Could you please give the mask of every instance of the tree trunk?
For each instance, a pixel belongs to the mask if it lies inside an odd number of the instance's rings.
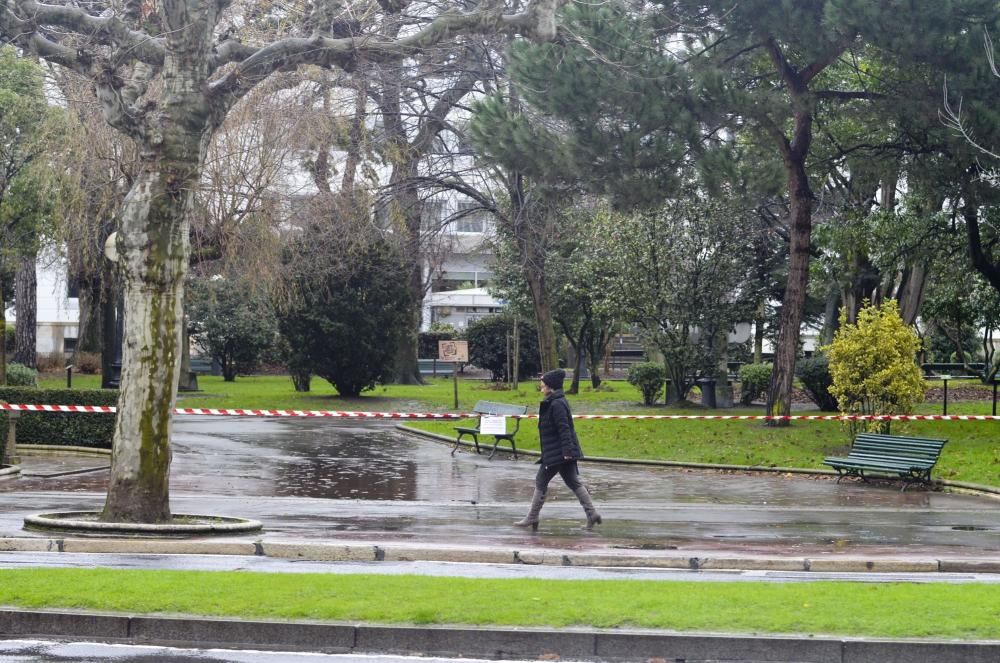
[[[570,387],[567,393],[572,394],[579,394],[580,377],[586,364],[586,340],[588,333],[588,324],[585,323],[581,328],[578,335],[576,337],[575,342],[568,334],[574,353],[574,372]]]
[[[558,353],[554,321],[551,306],[545,284],[544,261],[537,258],[529,262],[534,266],[525,270],[525,279],[529,288],[536,322],[541,369],[542,373],[558,368]]]
[[[119,243],[124,279],[124,330],[121,385],[114,439],[110,480],[102,521],[159,523],[170,521],[169,482],[171,418],[178,383],[183,320],[183,287],[188,258],[188,212],[197,183],[198,162],[143,157],[143,171],[127,197],[122,210]],[[173,153],[199,156],[199,143],[193,139],[185,149]]]
[[[0,334],[2,334],[2,338],[0,338],[0,386],[7,386],[7,354],[6,331],[7,326],[6,317],[6,302],[3,293],[3,282],[2,273],[0,273]]]
[[[33,368],[37,368],[37,294],[36,261],[35,255],[22,257],[16,273],[15,282],[16,323],[14,361],[23,365]]]
[[[198,380],[198,374],[191,370],[190,343],[190,337],[187,318],[185,317],[183,323],[183,328],[181,348],[181,360],[180,375],[178,385],[178,390],[182,392],[189,392],[198,391],[199,387]]]
[[[79,316],[77,342],[75,352],[83,352],[98,353],[102,351],[103,326],[102,283],[89,281],[82,284],[79,291]]]
[[[897,296],[900,306],[900,314],[905,324],[913,326],[921,309],[929,276],[929,271],[926,263],[921,262],[912,266],[904,272],[902,282]]]
[[[395,359],[395,383],[410,385],[417,384],[425,384],[419,370],[419,348],[418,335],[422,320],[422,304],[424,293],[424,283],[421,264],[419,260],[413,260],[410,266],[409,289],[414,300],[411,306],[410,316],[410,323],[398,341]]]
[[[783,302],[773,370],[768,390],[767,413],[773,416],[789,416],[791,411],[791,399],[801,324],[808,284],[809,254],[811,235],[811,220],[813,199],[805,167],[805,161],[811,136],[812,115],[803,109],[795,113],[795,126],[796,140],[785,155],[790,201],[789,224],[790,254],[788,276]],[[787,425],[788,421],[772,421],[770,425]]]
[[[824,311],[824,321],[819,340],[821,346],[829,345],[833,340],[834,335],[839,327],[839,305],[842,296],[835,284],[831,284],[828,289]]]
[[[117,287],[113,286],[108,288],[105,299],[100,303],[101,313],[101,364],[102,380],[101,389],[112,388],[111,382],[114,370],[113,365],[118,352],[117,323],[117,318],[119,311],[117,304],[119,297]]]
[[[762,314],[754,321],[753,363],[758,364],[763,363],[764,322]]]
[[[665,373],[669,381],[666,387],[665,401],[668,406],[679,402],[685,399],[687,395],[687,390],[685,387],[686,377],[683,370],[676,370],[672,364],[666,362],[665,367]]]
[[[124,319],[121,378],[108,493],[101,520],[111,522],[163,523],[171,519],[169,499],[170,438],[179,377],[184,322],[183,309],[184,282],[189,260],[189,223],[206,148],[211,136],[210,116],[197,76],[198,62],[207,55],[196,45],[168,54],[164,66],[164,92],[159,106],[158,129],[141,148],[141,172],[122,205],[118,238],[119,265],[123,279]],[[197,41],[198,30],[193,26],[188,40]],[[204,39],[203,48],[209,47],[212,39]]]
[[[601,363],[605,355],[611,335],[607,328],[596,330],[593,327],[598,325],[592,325],[588,335],[586,344],[589,363],[590,375],[592,387],[596,389],[601,386],[602,380],[600,373]]]

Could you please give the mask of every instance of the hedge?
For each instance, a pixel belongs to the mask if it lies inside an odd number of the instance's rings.
[[[28,444],[46,444],[102,448],[111,449],[116,415],[109,413],[104,414],[37,412],[22,412],[17,422],[17,442]],[[0,402],[19,404],[82,405],[116,406],[118,395],[118,390],[88,390],[42,389],[18,387],[0,387]],[[0,435],[5,441],[7,429],[7,411],[0,412]]]

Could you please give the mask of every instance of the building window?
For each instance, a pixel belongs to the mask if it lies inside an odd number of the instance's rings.
[[[486,231],[486,226],[487,212],[476,203],[468,202],[464,202],[459,204],[457,215],[454,225],[455,231],[459,233],[476,233],[481,234]]]
[[[427,200],[422,203],[421,218],[422,229],[426,231],[435,231],[439,229],[444,215],[444,202],[440,200]]]
[[[77,345],[78,339],[73,337],[65,337],[63,340],[63,353],[74,353]]]

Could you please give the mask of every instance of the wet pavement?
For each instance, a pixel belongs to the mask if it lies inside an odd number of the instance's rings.
[[[183,663],[193,661],[204,663],[425,663],[487,663],[487,659],[447,658],[362,654],[334,654],[270,651],[212,649],[190,649],[171,647],[113,644],[93,642],[64,642],[56,643],[32,640],[0,641],[0,660],[10,663],[96,663],[100,662],[141,663]]]
[[[706,550],[777,555],[842,555],[859,554],[996,558],[1000,552],[1000,499],[911,489],[903,494],[895,482],[865,484],[797,475],[747,474],[588,463],[580,468],[606,521],[594,534],[579,530],[584,515],[570,492],[555,479],[536,535],[509,525],[522,515],[532,492],[533,462],[461,452],[451,456],[449,446],[399,432],[390,422],[180,417],[175,422],[171,484],[173,512],[250,517],[264,522],[264,534],[228,537],[233,540],[324,541],[392,541],[504,547],[634,551]],[[39,512],[100,509],[107,479],[106,458],[24,456],[21,479],[0,481],[0,537],[52,536],[22,530],[23,517]]]

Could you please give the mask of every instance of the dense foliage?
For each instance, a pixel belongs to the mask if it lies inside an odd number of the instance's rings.
[[[754,232],[752,216],[732,198],[699,199],[697,191],[692,190],[654,210],[625,216],[606,214],[594,230],[603,241],[595,252],[602,268],[595,270],[594,290],[602,300],[602,308],[638,325],[642,337],[663,354],[670,383],[668,400],[683,400],[698,377],[715,377],[720,363],[728,348],[728,334],[738,322],[750,319],[760,297],[749,274],[753,247],[745,239]]]
[[[17,424],[17,439],[19,443],[46,444],[106,448],[111,449],[116,415],[111,413],[93,413],[21,412]],[[28,404],[78,405],[116,406],[118,397],[118,390],[41,389],[18,387],[1,387],[0,392],[0,401],[9,403]],[[7,431],[7,413],[0,411],[0,430]]]
[[[640,362],[629,367],[627,378],[629,383],[637,387],[643,395],[643,403],[648,406],[654,405],[662,393],[667,379],[662,365],[652,362]]]
[[[269,350],[275,342],[276,330],[274,314],[267,298],[262,291],[253,285],[220,277],[193,280],[188,289],[186,309],[193,341],[207,355],[220,363],[225,381],[233,381],[238,373],[247,374],[256,368],[263,353]]]
[[[826,355],[820,353],[807,358],[801,359],[796,364],[796,376],[802,385],[803,389],[812,401],[823,411],[837,411],[838,407],[837,398],[829,391],[832,384],[832,377],[829,370],[829,361]]]
[[[279,319],[279,331],[293,351],[291,369],[301,377],[307,368],[315,375],[331,383],[343,397],[354,397],[391,377],[396,346],[406,329],[411,299],[406,287],[406,270],[398,249],[386,242],[376,240],[355,246],[348,252],[336,258],[340,261],[335,267],[323,262],[310,262],[308,255],[317,246],[310,232],[299,241],[295,260],[311,268],[293,276],[291,298]]]
[[[828,358],[832,384],[829,390],[836,398],[840,410],[845,413],[869,415],[911,414],[914,405],[923,400],[925,387],[921,371],[915,360],[922,343],[914,330],[903,323],[895,300],[888,300],[880,306],[868,306],[862,309],[855,324],[849,324],[845,315],[831,345],[824,348]],[[851,422],[852,434],[860,430],[889,431],[889,422],[861,422]]]
[[[443,340],[453,340],[459,338],[459,332],[452,327],[433,327],[429,330],[418,334],[419,357],[427,359],[436,359],[439,355],[439,342]]]
[[[773,364],[767,363],[741,365],[739,372],[739,378],[741,386],[740,402],[746,406],[762,398],[765,394],[773,368]]]
[[[10,363],[6,365],[7,381],[7,385],[14,387],[37,387],[38,371],[34,369],[18,363]]]
[[[500,315],[482,318],[469,323],[466,332],[469,348],[470,364],[491,371],[491,379],[495,381],[510,381],[508,365],[513,348],[514,318]],[[526,379],[539,373],[541,364],[538,349],[537,334],[532,324],[521,318],[518,322],[518,375],[520,379]]]

